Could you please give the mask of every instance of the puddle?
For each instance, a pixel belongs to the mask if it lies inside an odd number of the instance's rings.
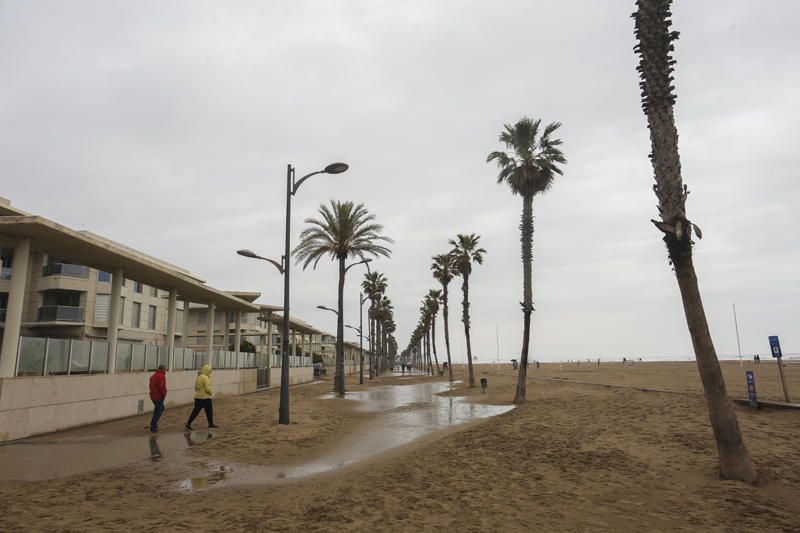
[[[187,477],[174,488],[180,491],[193,491],[227,486],[284,483],[347,466],[399,447],[433,432],[472,420],[490,417],[509,411],[514,407],[477,404],[456,397],[442,397],[437,394],[451,389],[448,382],[412,384],[379,386],[363,391],[347,393],[346,401],[358,401],[358,409],[379,414],[371,418],[355,431],[324,451],[324,455],[301,464],[265,466],[216,461],[207,463],[183,451],[213,438],[220,430],[197,430],[187,433],[162,433],[128,437],[116,437],[101,434],[60,436],[54,435],[29,439],[22,442],[0,446],[0,481],[15,480],[45,480],[93,471],[124,466],[134,462],[153,461],[186,473]],[[322,398],[334,398],[332,393]]]
[[[0,480],[38,480],[58,478],[85,472],[122,466],[126,464],[144,460],[161,461],[166,458],[176,456],[180,451],[213,438],[214,433],[206,430],[198,430],[188,433],[162,433],[131,437],[115,438],[103,435],[94,435],[81,437],[75,436],[62,438],[44,437],[37,439],[29,439],[19,443],[0,446]]]
[[[287,466],[266,466],[228,463],[224,475],[218,476],[218,465],[209,465],[209,473],[182,481],[177,489],[184,491],[226,486],[281,483],[326,472],[362,461],[401,446],[435,431],[472,420],[491,417],[511,410],[514,406],[476,404],[452,397],[440,397],[435,394],[448,390],[450,384],[438,382],[412,385],[377,387],[371,390],[349,393],[346,399],[362,401],[361,409],[384,413],[364,424],[355,432],[344,438],[334,447],[327,449],[325,455],[317,459],[299,465]],[[334,398],[331,393],[323,398]]]

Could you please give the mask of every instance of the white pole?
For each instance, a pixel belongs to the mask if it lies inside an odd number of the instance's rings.
[[[732,303],[736,332],[737,344],[738,352],[740,360],[740,367],[744,366],[743,365],[742,355],[741,350],[739,333],[738,322],[736,312],[736,303]]]

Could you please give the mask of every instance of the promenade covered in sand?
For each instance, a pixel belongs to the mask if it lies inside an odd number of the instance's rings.
[[[527,404],[510,408],[516,376],[509,365],[475,367],[489,383],[487,393],[465,387],[466,369],[457,368],[458,383],[451,389],[441,378],[388,376],[362,386],[349,379],[350,397],[344,400],[329,397],[330,381],[292,388],[292,425],[277,425],[278,391],[223,398],[214,405],[222,429],[211,434],[202,429],[187,437],[180,431],[187,413],[178,409],[165,412],[158,451],[149,448],[146,415],[51,435],[13,446],[52,447],[74,446],[76,463],[82,448],[117,439],[135,443],[122,463],[78,464],[70,475],[26,467],[37,480],[21,481],[8,473],[0,483],[0,530],[166,530],[213,529],[258,531],[577,530],[734,530],[787,531],[800,529],[800,411],[737,409],[745,440],[761,476],[758,486],[718,479],[716,453],[695,363],[583,364],[531,366]],[[744,370],[755,369],[759,396],[767,401],[783,399],[776,364],[723,362],[730,397],[745,397]],[[305,468],[352,446],[354,435],[372,439],[381,450],[362,449],[365,460],[354,458],[316,470]],[[411,391],[428,390],[424,402],[394,401],[384,390]],[[413,424],[432,428],[405,439],[392,437]],[[786,367],[789,383],[800,385],[800,365]],[[680,393],[646,392],[628,387],[658,388]],[[405,420],[370,432],[382,420]],[[581,384],[576,381],[618,385],[612,388]],[[12,447],[2,447],[0,457],[11,453]]]

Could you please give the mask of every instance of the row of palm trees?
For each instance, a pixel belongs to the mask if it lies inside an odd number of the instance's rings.
[[[371,271],[365,274],[361,287],[370,304],[368,311],[368,321],[370,356],[370,380],[376,377],[392,366],[392,362],[395,358],[397,345],[394,335],[396,327],[394,319],[394,309],[390,299],[385,294],[388,286],[388,282],[384,274],[376,271]]]
[[[433,374],[433,361],[436,367],[436,374],[440,372],[435,341],[435,325],[441,302],[443,314],[449,380],[454,381],[451,360],[449,329],[449,283],[455,277],[462,277],[462,320],[466,342],[470,387],[476,387],[471,347],[469,303],[469,281],[473,263],[482,264],[486,251],[479,246],[480,236],[475,234],[458,234],[456,238],[449,240],[450,250],[446,253],[433,256],[431,267],[432,275],[442,286],[441,290],[431,289],[421,302],[419,323],[413,332],[407,348],[404,353],[417,358],[416,360],[425,372]],[[433,360],[431,358],[431,344],[433,348]]]
[[[638,57],[642,106],[650,133],[651,149],[650,158],[654,171],[660,219],[651,221],[661,232],[678,282],[686,318],[707,403],[709,417],[717,445],[721,476],[754,483],[758,476],[743,441],[737,418],[727,394],[724,380],[708,326],[692,258],[693,236],[702,237],[700,230],[686,215],[686,201],[689,191],[682,179],[677,130],[674,119],[674,43],[679,34],[671,28],[671,0],[637,0],[637,11],[633,14],[637,44],[634,49]],[[509,151],[492,151],[487,158],[487,162],[495,161],[499,168],[497,183],[508,184],[512,194],[522,196],[523,203],[520,227],[523,270],[523,337],[520,366],[514,403],[524,402],[526,394],[526,373],[530,346],[531,316],[534,310],[532,292],[533,198],[550,189],[566,160],[560,148],[562,141],[552,137],[562,124],[555,122],[541,128],[541,121],[524,117],[514,125],[506,124],[498,139]],[[474,385],[469,329],[468,278],[472,261],[480,263],[480,257],[466,252],[467,236],[459,235],[459,241],[450,243],[461,247],[446,254],[455,260],[452,271],[438,262],[439,256],[434,258],[434,274],[444,287],[445,336],[448,341],[447,316],[447,284],[455,272],[463,277],[463,314],[469,366],[470,387]],[[434,322],[424,314],[412,340],[416,340]]]

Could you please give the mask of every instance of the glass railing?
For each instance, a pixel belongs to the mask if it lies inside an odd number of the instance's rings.
[[[12,269],[9,267],[0,267],[0,279],[11,279],[12,273]]]
[[[43,306],[38,308],[38,321],[58,321],[83,322],[85,315],[85,309],[81,307],[63,306],[56,306]]]
[[[107,373],[109,348],[107,342],[27,337],[20,337],[16,376],[33,376],[75,374],[102,373]]]
[[[81,278],[89,278],[89,269],[87,266],[64,263],[55,263],[43,266],[42,275],[44,277],[57,275]]]

